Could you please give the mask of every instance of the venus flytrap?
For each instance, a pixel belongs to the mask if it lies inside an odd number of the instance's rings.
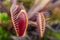
[[[14,4],[13,2],[10,12],[11,12],[11,17],[15,30],[18,37],[18,38],[21,37],[25,37],[26,36],[26,32],[28,23],[28,17],[27,12],[23,9],[22,8],[22,3],[21,3],[17,5],[16,4],[16,0],[14,0]]]
[[[17,34],[17,36],[24,36],[25,35],[28,22],[28,20],[26,12],[23,10],[21,10],[18,15],[17,13],[15,16],[12,16],[12,21]]]
[[[15,29],[16,33],[18,37],[16,37],[16,40],[19,40],[19,38],[23,38],[22,39],[26,36],[27,32],[26,33],[27,27],[28,24],[30,25],[39,26],[36,28],[38,28],[39,36],[42,38],[44,34],[45,28],[45,18],[43,12],[47,9],[52,9],[59,5],[60,1],[57,2],[49,6],[47,6],[50,2],[51,4],[51,0],[41,0],[41,2],[38,1],[40,0],[33,0],[35,1],[31,9],[29,10],[28,8],[28,16],[27,13],[23,5],[21,4],[23,3],[21,3],[17,5],[16,4],[16,0],[10,0],[10,1],[12,5],[10,12],[8,9],[7,11],[7,9],[2,3],[1,1],[0,4],[2,5],[0,5],[8,14],[9,16],[10,14],[8,13],[11,13],[11,18]],[[54,30],[48,25],[47,24],[47,28],[51,28],[49,29],[55,31],[57,30]],[[29,19],[32,19],[30,20],[29,20],[30,22],[28,23],[28,20]],[[37,13],[37,16],[35,15]],[[38,23],[33,23],[36,22],[37,22]],[[39,13],[36,12],[41,12]],[[48,12],[48,11],[47,10],[47,12]],[[34,20],[34,18],[35,18],[35,19]],[[32,21],[33,20],[35,21]],[[36,21],[36,20],[37,20],[38,21]],[[30,24],[29,23],[32,23]],[[33,34],[34,34],[34,33],[33,32]],[[25,40],[25,39],[24,38],[24,40]]]
[[[19,15],[18,13],[18,17],[21,17],[20,21],[21,20],[20,24],[21,22],[22,24],[21,25],[23,26],[21,32],[22,30],[22,35],[24,33],[23,37],[24,36],[25,36],[28,24],[28,18],[27,14],[25,10],[21,10],[20,13]]]
[[[28,18],[29,20],[27,13],[22,4],[23,3],[21,3],[17,5],[16,4],[16,0],[14,0],[14,4],[13,2],[10,12],[11,12],[11,17],[14,27],[16,31],[16,33],[18,37],[17,39],[19,39],[21,36],[21,38],[26,36],[27,33],[26,33],[28,22]],[[37,13],[37,18],[36,16],[38,29],[39,33],[39,36],[42,38],[44,34],[45,28],[45,18],[42,12],[41,13]]]
[[[37,23],[39,35],[41,38],[43,37],[45,29],[45,18],[43,13],[41,12],[42,13],[38,13],[36,19],[37,19]]]
[[[17,36],[17,38],[16,36],[17,40],[21,39],[25,37],[27,37],[26,32],[28,24],[28,18],[27,14],[25,10],[21,9],[19,13],[19,10],[17,13],[14,9],[13,15],[11,12],[11,18],[16,32]]]
[[[28,20],[26,12],[23,10],[22,9],[16,17],[13,16],[12,21],[14,25],[15,31],[16,29],[17,36],[22,37],[20,36],[25,36],[28,23]]]

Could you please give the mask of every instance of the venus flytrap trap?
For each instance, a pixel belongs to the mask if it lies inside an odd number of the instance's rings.
[[[21,10],[18,14],[10,14],[13,16],[11,16],[13,24],[17,34],[17,36],[24,36],[25,35],[28,23],[28,20],[27,15],[25,10]]]
[[[41,12],[42,13],[38,13],[36,19],[37,19],[37,23],[39,35],[42,39],[43,36],[45,31],[45,18],[43,13]]]
[[[16,0],[14,0],[14,3],[12,4],[10,12],[11,12],[11,18],[16,32],[17,36],[17,38],[16,36],[17,40],[21,39],[22,38],[27,37],[26,32],[28,25],[28,16],[26,11],[25,10],[24,8],[23,10],[22,4],[23,3],[21,3],[17,5],[16,4]]]
[[[23,38],[27,36],[26,33],[28,25],[28,17],[27,12],[23,9],[19,10],[21,11],[15,11],[17,10],[16,8],[13,12],[12,14],[11,12],[11,17],[15,30],[17,35],[17,39],[21,39],[20,38],[22,39],[23,36]],[[18,6],[17,5],[17,7],[18,7]]]
[[[21,10],[15,18],[13,15],[12,20],[13,24],[17,34],[17,36],[22,37],[24,37],[26,35],[26,31],[28,23],[28,20],[27,15],[25,10]]]

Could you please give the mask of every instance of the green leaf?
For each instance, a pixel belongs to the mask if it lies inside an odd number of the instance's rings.
[[[8,25],[7,21],[11,18],[5,13],[0,13],[0,21],[1,21],[6,25]]]
[[[48,30],[46,31],[47,35],[48,35],[55,38],[60,40],[60,33],[54,32],[50,30]]]

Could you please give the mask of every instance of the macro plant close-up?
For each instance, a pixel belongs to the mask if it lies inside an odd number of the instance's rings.
[[[60,0],[0,0],[0,40],[60,40]]]

